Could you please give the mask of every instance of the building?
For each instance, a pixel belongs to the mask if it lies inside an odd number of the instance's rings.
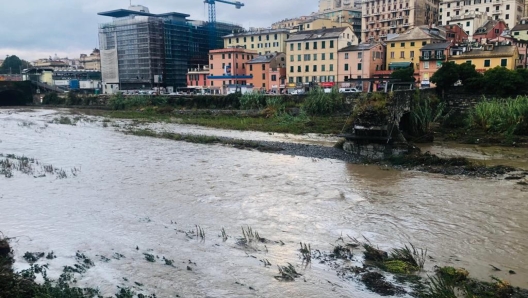
[[[255,51],[246,49],[242,47],[232,47],[230,48],[211,50],[209,53],[209,75],[207,78],[209,84],[209,88],[215,92],[212,93],[227,94],[229,89],[234,86],[245,86],[250,85],[253,78],[253,76],[246,74],[246,64],[255,58],[259,54]]]
[[[276,52],[285,52],[286,42],[290,35],[290,30],[286,29],[249,29],[251,30],[232,33],[223,37],[224,44],[224,48],[233,47],[243,47],[243,48],[256,51],[260,55],[264,55]]]
[[[430,87],[435,85],[430,83],[430,79],[433,74],[440,68],[441,68],[443,63],[447,61],[449,56],[450,50],[452,43],[450,42],[443,42],[441,43],[431,43],[424,46],[420,49],[419,65],[418,70],[419,75],[419,79],[421,86],[426,87]]]
[[[264,91],[271,91],[278,94],[285,88],[286,72],[286,57],[285,53],[278,53],[277,52],[264,55],[260,55],[251,60],[246,63],[246,74],[252,77],[251,83],[254,87]]]
[[[517,40],[528,41],[528,18],[524,18],[510,30],[513,38]]]
[[[439,19],[439,25],[444,25],[452,23],[454,21],[458,21],[458,17],[468,14],[485,13],[493,20],[504,20],[510,29],[511,28],[520,21],[523,16],[524,8],[523,1],[515,0],[441,0],[440,5],[441,15]],[[476,28],[480,27],[482,25],[478,25]]]
[[[477,71],[482,72],[498,66],[505,67],[511,70],[515,69],[519,55],[518,49],[515,45],[501,44],[496,45],[494,44],[486,44],[479,48],[471,48],[470,46],[458,47],[452,47],[450,51],[449,61],[452,61],[458,64],[467,63],[475,65]]]
[[[101,60],[100,53],[99,49],[94,49],[90,55],[82,54],[80,56],[80,63],[83,69],[88,70],[96,70],[100,71],[101,69]]]
[[[418,66],[420,52],[423,47],[428,44],[445,42],[445,32],[440,28],[429,28],[425,27],[416,27],[398,36],[387,41],[387,48],[386,69],[391,70],[413,66],[413,67]]]
[[[385,45],[379,42],[373,43],[364,43],[357,45],[353,45],[343,48],[338,51],[338,82],[340,83],[340,87],[358,87],[362,90],[367,90],[369,84],[359,81],[351,82],[350,79],[357,79],[374,78],[374,72],[386,69],[385,68]]]
[[[476,30],[484,25],[489,19],[485,12],[468,12],[470,13],[459,14],[461,15],[452,16],[449,21],[446,21],[447,25],[457,25],[461,27],[468,36],[468,38],[471,42],[473,39],[473,35]]]
[[[458,24],[450,24],[452,25],[447,25],[443,26],[443,28],[446,32],[446,33],[445,37],[447,41],[449,41],[453,43],[467,43],[469,39],[469,35]]]
[[[126,9],[120,9],[99,13],[99,15],[113,17],[112,22],[99,25],[99,36],[104,93],[112,93],[117,90],[144,89],[151,89],[158,84],[168,89],[186,86],[187,69],[195,66],[208,64],[208,53],[210,49],[208,23],[200,21],[188,20],[189,15],[175,12],[160,14],[152,14],[145,6],[133,5]],[[222,36],[228,34],[234,30],[241,30],[239,26],[227,24],[218,22],[216,27],[218,47],[222,47]]]
[[[292,29],[298,27],[300,23],[302,23],[312,18],[311,16],[302,16],[296,18],[286,19],[276,22],[272,24],[271,29]]]
[[[34,67],[48,68],[59,69],[66,69],[70,67],[71,66],[67,63],[61,60],[58,57],[54,58],[51,57],[47,58],[43,58],[33,61],[32,63]]]
[[[361,6],[357,6],[359,7],[343,8],[321,11],[312,14],[312,17],[324,19],[328,19],[338,24],[338,25],[327,26],[327,28],[335,26],[341,28],[343,23],[349,24],[352,28],[355,34],[359,38],[361,38],[361,23],[362,19],[361,14]],[[320,29],[322,28],[317,28],[313,27],[313,29]]]
[[[330,10],[342,9],[359,8],[361,7],[361,0],[319,0],[319,12],[324,12]]]
[[[318,84],[322,86],[334,86],[337,80],[338,60],[337,56],[338,50],[351,45],[358,45],[358,40],[350,27],[344,27],[342,28],[330,28],[315,30],[302,31],[291,35],[287,42],[286,58],[288,67],[287,74],[289,84],[295,83],[301,85]]]
[[[203,89],[207,89],[209,85],[208,82],[207,77],[208,77],[210,73],[209,66],[206,65],[201,67],[193,68],[189,69],[187,73],[187,87],[192,88]]]
[[[505,30],[509,30],[507,24],[502,20],[488,20],[485,24],[477,29],[473,35],[473,40],[482,44],[486,44],[490,40],[500,37]]]
[[[438,17],[438,0],[389,0],[385,1],[375,0],[365,0],[362,4],[362,41],[375,40],[386,40],[388,35],[402,33],[411,28],[422,25],[431,25],[436,24]]]

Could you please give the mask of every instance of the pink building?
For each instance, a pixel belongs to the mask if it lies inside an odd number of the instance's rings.
[[[484,44],[493,39],[500,37],[505,30],[508,30],[508,25],[502,20],[488,20],[483,26],[478,28],[473,35],[473,39],[478,42]]]
[[[222,94],[225,94],[228,87],[238,85],[247,85],[251,84],[252,76],[246,74],[246,63],[255,58],[258,54],[256,51],[248,50],[242,47],[230,47],[230,48],[211,50],[209,52],[209,76],[207,77],[209,88],[218,91]]]
[[[374,72],[386,69],[385,68],[385,57],[386,47],[381,43],[361,43],[363,44],[348,46],[338,51],[338,81],[340,87],[358,87],[362,90],[368,91],[369,82],[363,82],[363,87],[361,82],[356,79],[370,79],[374,78]]]
[[[187,75],[187,87],[191,87],[200,89],[204,89],[208,88],[208,82],[207,78],[209,75],[209,66],[205,66],[197,68],[189,69]]]
[[[451,46],[451,42],[444,42],[442,43],[433,43],[423,46],[420,50],[421,53],[419,59],[420,60],[418,69],[419,75],[419,81],[421,86],[428,87],[434,87],[434,84],[430,84],[430,78],[438,69],[442,67],[442,63],[446,62],[448,59]]]

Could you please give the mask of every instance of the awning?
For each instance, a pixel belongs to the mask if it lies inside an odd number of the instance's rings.
[[[321,82],[320,85],[321,87],[326,88],[330,88],[334,86],[335,84],[335,82]]]
[[[412,62],[392,62],[390,63],[389,64],[389,70],[401,69],[404,68],[412,67]]]

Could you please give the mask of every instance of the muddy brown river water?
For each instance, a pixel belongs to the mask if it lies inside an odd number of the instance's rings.
[[[125,135],[111,125],[103,128],[102,118],[86,117],[74,126],[49,122],[65,111],[41,110],[0,110],[0,154],[23,155],[64,169],[79,168],[78,176],[64,179],[49,176],[39,178],[15,172],[12,178],[0,177],[0,231],[11,238],[16,256],[16,269],[21,270],[29,266],[22,256],[26,251],[54,251],[58,259],[38,261],[50,264],[50,276],[57,278],[63,266],[75,264],[75,252],[81,251],[94,260],[95,266],[78,278],[78,285],[98,287],[104,295],[112,295],[118,286],[127,286],[163,297],[333,297],[378,297],[356,282],[337,278],[335,270],[315,262],[304,269],[299,258],[299,242],[310,243],[312,248],[329,251],[341,235],[367,238],[385,250],[412,242],[415,246],[426,248],[434,259],[427,262],[427,267],[450,265],[468,269],[473,277],[488,280],[491,275],[507,280],[515,286],[528,288],[528,192],[513,181],[444,176],[416,172],[381,169],[375,166],[353,165],[333,160],[320,160],[236,149],[218,145],[204,145]],[[187,132],[199,130],[203,133],[265,140],[331,144],[332,138],[313,136],[300,137],[214,130],[173,124],[167,130]],[[258,244],[249,249],[236,245],[236,238],[242,236],[241,226],[250,226],[263,237],[285,244]],[[294,264],[303,276],[294,282],[280,282],[274,279],[278,272],[276,265]],[[179,232],[194,230],[197,224],[206,232],[205,242]],[[153,263],[145,261],[144,252],[160,257]],[[163,264],[162,257],[174,260],[174,268]],[[220,236],[223,227],[229,236],[225,243]],[[262,259],[268,259],[272,267],[263,266]],[[503,269],[495,273],[490,264]],[[123,255],[119,260],[112,258],[115,253]],[[110,261],[101,261],[100,256],[108,257]],[[517,274],[509,275],[507,270],[514,270]]]

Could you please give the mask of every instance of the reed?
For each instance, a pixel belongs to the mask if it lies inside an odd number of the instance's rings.
[[[486,131],[502,133],[528,135],[528,96],[519,96],[514,99],[499,99],[495,98],[490,100],[484,100],[480,102],[470,111],[469,118],[471,126],[476,128],[480,128]]]

